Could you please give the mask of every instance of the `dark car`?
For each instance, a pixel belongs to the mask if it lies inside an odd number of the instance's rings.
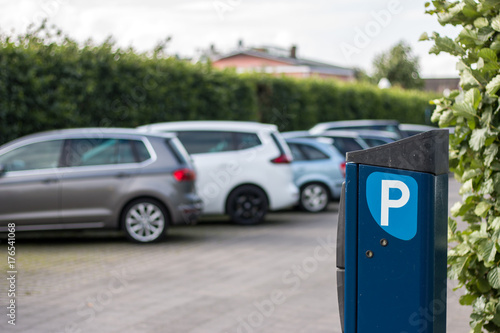
[[[135,130],[94,128],[53,131],[30,135],[0,146],[0,231],[6,231],[8,223],[14,223],[17,230],[87,229],[93,228],[123,229],[130,240],[144,243],[157,241],[163,238],[169,225],[195,222],[202,209],[201,200],[195,192],[195,173],[185,149],[174,135],[142,133]]]
[[[320,123],[311,128],[309,131],[312,134],[317,135],[330,130],[370,130],[385,131],[394,133],[398,137],[395,139],[399,139],[407,137],[407,135],[399,129],[399,122],[395,120],[348,120],[344,121],[340,121],[328,122]]]
[[[330,143],[345,157],[345,154],[350,151],[361,150],[365,149],[370,147],[363,139],[360,134],[355,131],[347,131],[340,130],[336,131],[326,131],[319,134],[312,134],[308,131],[299,131],[283,132],[282,135],[285,139],[298,138],[317,138],[321,137],[330,139]]]

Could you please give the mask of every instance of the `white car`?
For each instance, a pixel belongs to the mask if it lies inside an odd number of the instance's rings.
[[[298,188],[294,185],[291,165],[292,157],[290,150],[278,131],[275,125],[263,124],[252,122],[226,121],[185,121],[152,124],[139,127],[142,131],[163,132],[175,132],[180,140],[191,155],[197,172],[197,190],[203,201],[205,214],[228,214],[234,222],[241,224],[253,224],[261,222],[264,218],[268,210],[278,210],[293,206],[298,202]]]

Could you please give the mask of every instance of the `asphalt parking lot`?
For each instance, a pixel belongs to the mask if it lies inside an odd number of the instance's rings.
[[[72,232],[17,234],[16,251],[17,276],[16,285],[16,326],[7,324],[8,286],[5,277],[0,284],[0,304],[3,309],[0,324],[0,332],[194,332],[221,332],[225,333],[240,332],[340,332],[337,302],[335,271],[336,224],[338,205],[333,203],[325,213],[312,214],[290,211],[270,214],[265,223],[254,227],[234,226],[223,218],[208,218],[196,226],[171,228],[167,242],[150,245],[140,245],[129,243],[118,233]],[[448,332],[459,333],[468,332],[468,309],[458,305],[458,294],[449,290]],[[5,240],[1,240],[0,269],[7,275],[7,254]],[[450,198],[451,204],[457,199],[458,185],[451,179]]]

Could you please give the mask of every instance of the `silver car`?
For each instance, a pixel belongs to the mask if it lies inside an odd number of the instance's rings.
[[[163,238],[169,225],[195,222],[202,209],[201,200],[195,192],[195,174],[185,149],[174,135],[141,133],[131,129],[110,129],[97,128],[53,131],[30,135],[11,142],[0,147],[0,231],[6,231],[8,223],[15,223],[16,230],[43,230],[100,228],[124,230],[128,238],[134,241],[144,243],[157,241]]]
[[[315,213],[326,210],[329,202],[340,198],[342,185],[345,179],[345,158],[331,143],[332,139],[324,138],[297,138],[286,140],[289,147],[293,155],[292,169],[294,174],[294,181],[300,190],[300,196],[299,205],[302,210]]]

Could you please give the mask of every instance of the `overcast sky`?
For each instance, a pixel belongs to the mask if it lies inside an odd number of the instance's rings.
[[[459,31],[455,28],[444,28],[439,25],[435,17],[425,14],[424,0],[307,0],[186,0],[182,1],[162,0],[109,0],[105,1],[89,0],[22,0],[14,1],[0,0],[0,29],[4,32],[24,32],[29,22],[39,22],[45,17],[72,37],[80,41],[91,38],[99,42],[111,34],[120,46],[132,46],[140,51],[150,50],[162,39],[168,36],[172,37],[168,52],[190,57],[195,55],[197,50],[206,49],[213,43],[220,51],[231,51],[241,39],[246,46],[269,45],[288,48],[293,44],[298,46],[298,56],[342,66],[362,68],[370,72],[373,58],[402,40],[407,41],[419,58],[422,77],[456,77],[455,59],[444,54],[437,56],[428,54],[431,42],[417,42],[421,33],[435,31],[454,38]]]

